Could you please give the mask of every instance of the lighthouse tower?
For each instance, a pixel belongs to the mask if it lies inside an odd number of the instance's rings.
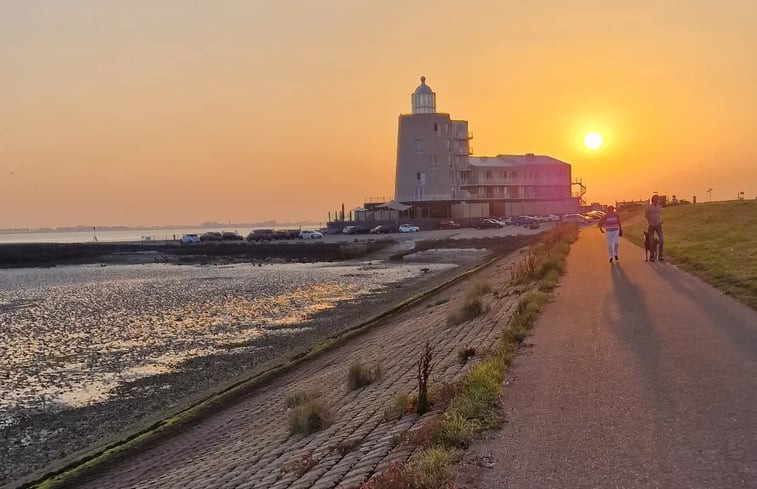
[[[421,83],[411,95],[412,114],[399,115],[395,193],[395,200],[404,203],[417,203],[439,201],[447,201],[460,198],[458,169],[466,167],[469,153],[467,121],[452,121],[448,113],[436,113],[436,95],[426,83],[425,77],[420,77]]]

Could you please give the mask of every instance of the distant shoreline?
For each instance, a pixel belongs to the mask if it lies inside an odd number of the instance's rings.
[[[178,225],[146,226],[88,226],[84,225],[57,227],[23,228],[0,228],[0,235],[5,234],[62,233],[80,232],[92,233],[93,229],[97,232],[120,231],[156,231],[190,229],[218,229],[222,228],[226,229],[245,228],[288,228],[311,227],[319,227],[324,223],[304,221],[302,222],[280,223],[275,221],[265,221],[267,222],[249,223],[228,223],[208,222],[200,224]]]
[[[380,249],[393,242],[392,239],[354,243],[305,243],[301,242],[283,243],[255,243],[241,242],[203,243],[198,245],[182,246],[178,242],[156,243],[93,243],[0,243],[0,268],[46,267],[60,265],[89,264],[132,264],[155,263],[188,264],[209,264],[268,261],[273,260],[309,262],[314,261],[339,261],[357,257]]]

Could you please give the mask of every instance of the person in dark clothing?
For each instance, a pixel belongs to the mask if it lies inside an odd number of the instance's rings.
[[[650,240],[653,238],[654,233],[656,233],[658,240],[656,258],[660,261],[664,261],[663,256],[663,236],[661,216],[661,207],[659,204],[659,197],[655,194],[651,199],[651,204],[645,210],[645,214],[648,224],[647,232]]]

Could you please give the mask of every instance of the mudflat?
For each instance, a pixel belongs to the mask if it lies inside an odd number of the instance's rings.
[[[33,409],[21,409],[11,412],[14,421],[2,426],[3,437],[10,442],[0,454],[4,470],[2,482],[17,480],[50,464],[72,459],[72,455],[99,442],[119,438],[119,434],[146,426],[225,384],[256,371],[280,364],[320,340],[358,324],[410,296],[431,288],[481,261],[488,253],[483,250],[430,250],[407,256],[397,265],[382,261],[391,251],[382,251],[374,261],[327,265],[353,267],[355,271],[346,275],[381,274],[385,267],[398,267],[416,271],[378,291],[340,302],[334,307],[309,315],[305,321],[296,321],[271,329],[265,334],[206,354],[185,359],[172,371],[149,375],[118,385],[105,399],[70,409],[62,409],[55,403]],[[511,247],[520,247],[532,237],[512,241]],[[203,285],[223,292],[224,288],[216,289],[218,282],[209,281]],[[354,277],[342,277],[346,282]]]

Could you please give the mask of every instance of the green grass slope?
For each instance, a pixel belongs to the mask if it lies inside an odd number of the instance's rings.
[[[663,209],[664,255],[667,260],[694,274],[757,310],[757,200],[743,200],[668,207]],[[636,244],[643,245],[642,231],[646,228],[646,220],[642,217],[641,221],[624,227],[624,236]],[[622,216],[630,223],[636,221],[630,216]]]

